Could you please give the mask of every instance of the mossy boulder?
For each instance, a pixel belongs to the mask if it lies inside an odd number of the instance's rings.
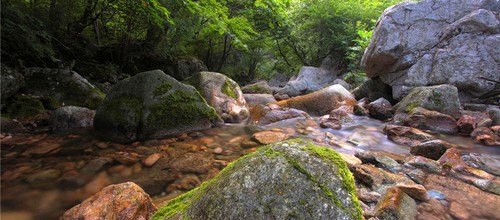
[[[199,187],[171,201],[157,212],[152,219],[363,219],[362,214],[356,193],[353,176],[339,154],[330,148],[316,146],[300,139],[294,139],[261,147],[257,152],[248,155],[230,164],[213,179],[203,184]]]
[[[201,72],[185,80],[182,82],[192,85],[199,91],[209,104],[211,106],[212,106],[225,122],[232,123],[238,123],[249,117],[249,111],[245,100],[238,84],[228,77],[220,73],[212,72]]]
[[[200,94],[193,87],[184,84],[167,75],[162,70],[155,70],[153,71],[143,72],[119,82],[113,87],[96,113],[94,120],[94,128],[104,137],[114,140],[125,142],[141,139],[158,138],[175,135],[182,133],[208,129],[221,120],[214,109],[210,107]]]
[[[24,78],[22,74],[15,69],[14,69],[2,64],[1,67],[1,99],[3,100],[12,96],[22,87],[24,86]]]
[[[43,104],[38,98],[30,95],[23,94],[19,94],[11,98],[6,101],[5,106],[2,106],[2,112],[12,118],[22,118],[34,116],[39,114],[45,111]]]
[[[105,94],[76,72],[69,70],[60,69],[42,68],[35,67],[33,68],[28,68],[24,69],[23,74],[25,78],[26,84],[23,91],[29,94],[40,96],[46,100],[50,100],[55,107],[63,105],[68,105],[84,107],[91,109],[96,109],[104,99]]]
[[[417,87],[412,89],[409,94],[398,103],[395,107],[397,113],[409,113],[417,107],[421,107],[431,111],[435,111],[452,116],[452,117],[457,118],[460,116],[460,102],[458,94],[458,90],[455,86],[447,84],[442,85],[430,86]]]
[[[248,94],[272,94],[272,90],[270,86],[268,85],[266,81],[259,81],[259,82],[252,84],[247,85],[241,88],[243,93]]]

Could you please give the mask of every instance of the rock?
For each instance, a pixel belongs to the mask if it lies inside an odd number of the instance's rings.
[[[490,146],[499,146],[500,144],[500,135],[496,134],[491,129],[484,127],[480,127],[476,129],[471,133],[471,137],[475,138],[479,143]]]
[[[29,94],[40,96],[50,101],[53,106],[69,105],[85,107],[91,109],[95,109],[100,105],[104,98],[105,94],[99,89],[90,83],[76,72],[68,70],[32,67],[24,69],[23,73],[26,82],[25,91]]]
[[[161,154],[157,153],[153,153],[155,154],[152,154],[146,157],[142,160],[142,164],[147,167],[151,167],[152,166],[161,158]]]
[[[499,21],[496,14],[498,10],[496,3],[486,0],[461,0],[451,5],[448,1],[425,0],[417,2],[405,2],[390,8],[383,13],[378,21],[370,43],[362,59],[362,66],[369,77],[379,77],[385,83],[392,87],[394,97],[401,100],[410,89],[416,87],[443,84],[449,84],[457,86],[463,97],[478,97],[495,89],[495,83],[482,78],[500,81],[500,76],[498,72],[498,61],[499,48],[494,45],[500,44],[499,33]]]
[[[380,98],[375,101],[372,102],[365,106],[368,111],[370,116],[376,119],[378,119],[383,120],[391,118],[393,115],[392,110],[392,106],[389,101],[383,98]]]
[[[26,181],[33,184],[36,183],[43,183],[49,181],[54,180],[60,177],[61,176],[61,172],[60,170],[52,169],[47,169],[49,170],[44,170],[30,175],[26,177]]]
[[[362,106],[358,104],[356,104],[355,106],[354,104],[353,110],[354,114],[358,116],[365,116],[369,114],[369,111]]]
[[[436,85],[438,86],[418,87],[412,89],[408,95],[402,99],[399,103],[394,106],[397,113],[410,113],[413,109],[417,107],[421,107],[428,110],[435,111],[452,116],[454,118],[458,118],[460,115],[460,105],[458,97],[458,92],[457,88],[451,85]]]
[[[241,88],[241,91],[245,94],[272,94],[272,91],[266,81],[259,81],[259,82],[252,84],[247,85]]]
[[[1,127],[1,132],[6,132],[10,133],[15,132],[23,132],[28,130],[23,126],[23,124],[17,120],[13,119],[9,119],[4,117],[1,117],[1,123],[0,121]]]
[[[197,74],[183,81],[183,82],[194,86],[206,100],[209,105],[212,106],[225,122],[234,123],[238,123],[249,117],[249,113],[247,105],[240,88],[238,84],[228,77],[222,74],[213,72],[201,72]]]
[[[176,71],[175,72],[172,76],[176,77],[176,79],[181,80],[183,80],[196,74],[200,72],[201,71],[207,71],[208,69],[204,63],[200,60],[196,58],[192,57],[181,59],[175,62]]]
[[[429,197],[427,191],[424,186],[423,186],[419,184],[413,184],[400,183],[396,184],[396,188],[397,187],[405,193],[416,200],[425,201],[429,200]]]
[[[210,219],[226,218],[231,219],[266,219],[271,218],[282,219],[292,216],[299,219],[312,219],[320,217],[331,219],[362,219],[361,209],[356,195],[354,181],[347,167],[338,154],[329,148],[316,146],[301,140],[292,140],[260,148],[254,153],[248,155],[234,162],[219,173],[217,177],[205,184],[171,201],[157,212],[153,218],[164,219],[180,219],[184,218],[197,219],[205,218]]]
[[[317,91],[322,89],[326,86],[330,84],[337,78],[336,74],[326,69],[308,66],[303,66],[300,70],[298,75],[296,79],[289,81],[282,89],[278,90],[277,94],[285,94],[291,97],[297,96]]]
[[[410,146],[415,146],[421,143],[422,142],[428,141],[434,139],[432,136],[426,133],[414,128],[402,126],[392,125],[387,125],[384,129],[384,131],[387,135],[389,139],[395,142],[400,144],[404,144]]]
[[[98,173],[107,165],[112,163],[113,161],[113,159],[108,157],[100,157],[91,160],[84,166],[80,169],[80,171],[82,174],[89,175],[94,175]]]
[[[80,204],[75,206],[69,210],[65,212],[61,219],[98,219],[103,218],[139,220],[143,220],[150,219],[157,210],[150,197],[144,191],[144,190],[134,183],[130,182],[122,183],[106,187]]]
[[[333,110],[341,106],[352,106],[356,104],[356,100],[355,100],[353,95],[343,87],[339,85],[334,85],[307,95],[300,96],[285,100],[279,101],[277,105],[284,107],[293,108],[305,111],[312,115],[317,116],[321,116],[329,113]]]
[[[461,153],[456,147],[449,149],[439,158],[438,162],[445,168],[452,168],[456,166],[460,166],[465,165],[465,163],[462,159],[461,157]]]
[[[272,87],[281,87],[285,86],[290,79],[290,77],[283,74],[278,73],[274,75],[273,75],[271,79],[269,80],[268,85]]]
[[[415,107],[410,113],[404,120],[404,125],[420,129],[433,131],[434,132],[448,134],[454,134],[458,132],[457,121],[452,117],[448,115],[440,113],[436,111],[430,111],[420,107]]]
[[[345,81],[341,79],[335,79],[332,84],[334,84],[332,85],[338,84],[342,86],[347,90],[350,90],[351,88],[350,84],[349,84]]]
[[[23,94],[19,94],[10,98],[6,103],[2,103],[2,116],[8,115],[12,118],[25,118],[35,116],[44,112],[45,110],[42,102],[37,97],[30,95]]]
[[[320,121],[320,126],[324,128],[341,129],[342,125],[354,123],[354,120],[350,117],[349,113],[352,113],[352,108],[346,106],[342,106],[332,111],[331,111],[329,116],[326,118],[321,118]]]
[[[380,194],[374,191],[369,191],[365,188],[360,188],[357,190],[357,194],[360,200],[367,203],[377,202],[380,198],[381,196]]]
[[[24,77],[20,72],[1,63],[1,99],[4,100],[14,95],[20,88],[24,86],[25,82]]]
[[[243,94],[243,96],[246,101],[246,102],[250,107],[258,105],[266,105],[270,103],[275,103],[277,102],[273,95],[269,94]]]
[[[484,104],[464,103],[466,104],[463,104],[464,111],[465,110],[481,112],[486,112],[488,106]]]
[[[434,160],[425,157],[419,156],[410,156],[412,157],[408,157],[405,161],[405,167],[409,167],[421,169],[432,173],[441,173],[442,171],[441,164],[438,162]],[[415,173],[413,174],[419,175],[419,173]]]
[[[355,166],[363,164],[362,163],[362,161],[356,157],[355,156],[343,153],[339,153],[339,154],[344,161],[345,161],[347,165],[350,169]]]
[[[409,196],[397,187],[391,187],[386,193],[379,201],[376,206],[375,210],[375,214],[379,219],[383,220],[387,219],[409,220],[413,220],[417,213],[417,206],[415,201]]]
[[[355,166],[351,169],[354,176],[357,181],[372,189],[374,189],[378,187],[383,183],[384,179],[384,173],[373,165],[363,164]]]
[[[433,140],[429,141],[423,142],[411,148],[411,152],[410,153],[417,156],[421,156],[435,160],[437,160],[445,153],[447,149],[449,149],[453,147],[453,145],[447,142],[440,140]]]
[[[424,203],[419,204],[418,209],[418,214],[416,219],[419,220],[452,220],[452,218],[448,213],[447,207],[438,200],[434,199],[432,199]]]
[[[493,122],[492,121],[492,126],[495,126],[500,125],[500,109],[498,108],[493,108],[489,110],[488,113]]]
[[[469,135],[475,128],[480,127],[490,127],[492,122],[488,115],[487,114],[482,112],[468,111],[461,111],[462,116],[461,116],[457,122],[458,129],[461,134]]]
[[[366,81],[360,86],[354,89],[352,92],[356,99],[359,100],[363,98],[367,98],[370,102],[374,101],[380,98],[383,98],[388,100],[392,100],[392,91],[390,86],[385,84],[378,78],[374,78]]]
[[[23,154],[23,155],[30,156],[40,156],[42,155],[55,153],[59,151],[61,146],[59,143],[47,142],[41,142],[41,143],[35,146],[33,146],[27,149]]]
[[[252,137],[260,143],[263,144],[268,144],[285,140],[287,137],[287,136],[284,132],[278,131],[262,131],[260,132],[254,133]]]
[[[61,132],[65,132],[73,129],[77,129],[88,128],[93,126],[93,120],[95,115],[95,111],[87,108],[74,106],[64,106],[66,107],[61,107],[55,110],[52,114],[49,120],[49,125],[52,131],[57,133]]]
[[[207,129],[220,121],[220,119],[215,112],[192,86],[188,86],[179,82],[161,71],[156,70],[141,73],[121,81],[114,86],[102,104],[97,111],[94,120],[94,127],[103,138],[124,142],[130,142],[141,139],[156,139],[179,134]]]
[[[198,152],[196,153],[187,153],[180,155],[171,160],[169,166],[171,171],[187,173],[206,174],[212,168],[212,164],[214,161],[211,154],[207,152],[205,153]]]
[[[267,125],[288,119],[297,118],[308,118],[310,117],[306,112],[291,108],[287,108],[283,109],[278,106],[269,106],[260,105],[254,106],[251,110],[251,123],[255,125]]]

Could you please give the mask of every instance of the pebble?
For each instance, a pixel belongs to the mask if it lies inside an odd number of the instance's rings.
[[[149,155],[149,156],[142,160],[143,165],[147,167],[151,167],[161,158],[161,154],[157,153],[156,153]]]
[[[223,151],[224,150],[220,147],[218,147],[214,149],[213,152],[215,154],[221,154]]]

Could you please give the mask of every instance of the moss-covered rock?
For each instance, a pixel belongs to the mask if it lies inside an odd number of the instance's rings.
[[[30,95],[21,94],[15,96],[8,100],[7,100],[2,112],[10,117],[15,118],[22,118],[27,117],[34,116],[41,113],[45,111],[44,107],[41,101],[37,98]]]
[[[431,111],[435,111],[452,116],[452,117],[457,118],[460,116],[460,102],[458,94],[458,90],[455,86],[447,84],[442,85],[417,87],[411,90],[409,94],[398,103],[395,107],[397,113],[409,113],[417,107],[421,107]]]
[[[300,219],[363,219],[362,214],[355,191],[354,179],[347,166],[338,153],[329,148],[316,146],[311,143],[299,139],[295,139],[262,147],[256,152],[248,155],[228,165],[218,176],[195,189],[171,201],[157,212],[152,219],[287,219],[291,218]]]
[[[243,93],[248,94],[272,94],[272,90],[266,81],[259,81],[259,82],[252,84],[247,85],[241,88]]]
[[[12,96],[22,87],[24,86],[24,78],[22,74],[15,69],[14,69],[2,64],[1,67],[1,88],[0,86],[1,92],[1,99],[3,100]]]
[[[201,72],[183,81],[188,84],[193,85],[198,90],[211,106],[212,106],[225,122],[234,123],[241,122],[249,116],[249,111],[245,100],[238,84],[228,77],[222,74],[213,72]]]
[[[94,127],[102,136],[119,141],[127,142],[139,139],[158,138],[194,131],[206,129],[211,127],[220,120],[214,109],[210,107],[200,94],[193,87],[181,83],[159,70],[139,73],[133,77],[123,80],[118,83],[113,87],[101,106],[98,109],[94,121]]]
[[[25,89],[26,93],[36,95],[48,100],[52,100],[55,107],[62,105],[70,105],[84,107],[91,109],[96,109],[104,99],[105,94],[99,89],[90,83],[84,78],[74,71],[60,69],[40,68],[26,68],[23,72],[26,82]]]

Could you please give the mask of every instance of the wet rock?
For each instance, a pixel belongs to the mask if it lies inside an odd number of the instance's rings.
[[[205,218],[237,218],[250,219],[283,218],[294,216],[298,218],[311,219],[320,216],[331,219],[362,219],[362,212],[355,191],[354,181],[347,167],[341,159],[339,155],[329,148],[315,146],[299,140],[292,140],[261,148],[256,152],[245,157],[233,163],[210,182],[196,189],[173,200],[159,210],[154,217],[164,219],[190,218],[194,219]]]
[[[4,132],[10,132],[8,133],[17,132],[22,132],[27,131],[27,130],[20,121],[19,121],[15,119],[10,119],[3,117],[1,117],[1,131]]]
[[[277,122],[289,119],[296,118],[308,118],[311,116],[305,112],[300,110],[289,108],[284,109],[277,106],[271,105],[273,106],[256,105],[251,110],[251,123],[255,125],[268,125]]]
[[[461,157],[461,153],[456,147],[449,149],[442,155],[438,161],[442,166],[448,168],[452,168],[455,166],[461,166],[465,164]]]
[[[480,127],[476,129],[470,135],[477,140],[479,143],[490,146],[500,146],[500,137],[499,135],[494,133],[491,129],[484,127]]]
[[[495,175],[500,176],[500,169],[497,168],[496,160],[493,158],[487,155],[475,154],[472,153],[464,155],[463,154],[462,158],[467,165],[474,168],[486,171]]]
[[[58,178],[61,176],[61,172],[60,170],[52,169],[47,169],[49,170],[44,170],[30,175],[26,177],[26,181],[33,184],[42,184],[45,182],[57,179]]]
[[[152,166],[161,158],[161,154],[157,153],[153,153],[155,154],[152,154],[146,157],[142,160],[142,164],[147,167],[151,167]]]
[[[390,118],[393,116],[391,103],[387,100],[383,98],[380,98],[368,104],[366,107],[369,112],[369,115],[374,118],[378,119],[383,120]]]
[[[331,111],[329,116],[326,118],[321,118],[320,121],[320,126],[324,128],[341,129],[343,125],[347,124],[354,123],[354,120],[350,117],[349,113],[353,112],[352,111],[352,108],[346,106],[342,106],[332,111]]]
[[[2,115],[4,116],[8,115],[11,118],[15,118],[19,119],[28,118],[34,117],[41,114],[45,111],[43,104],[37,96],[22,94],[16,94],[7,101],[2,103]]]
[[[474,111],[481,112],[486,112],[488,107],[487,105],[483,104],[466,103],[464,104],[463,105],[464,110]]]
[[[407,173],[406,174],[410,179],[416,183],[421,184],[423,183],[427,175],[427,173],[420,169],[414,169]]]
[[[259,82],[252,84],[247,85],[241,88],[241,91],[245,94],[272,94],[272,91],[266,81],[259,81]]]
[[[418,209],[417,208],[418,213],[416,219],[419,220],[452,220],[452,217],[448,214],[447,207],[437,200],[436,199],[432,199],[424,203],[419,204]]]
[[[458,96],[458,92],[457,88],[451,85],[444,84],[446,85],[442,85],[423,87],[417,87],[411,90],[409,94],[405,97],[397,104],[393,107],[396,109],[396,113],[410,113],[414,108],[419,107],[432,111],[435,111],[452,116],[454,118],[458,118],[460,115],[460,105]]]
[[[500,125],[500,109],[498,108],[493,108],[488,110],[488,113],[493,122],[492,121],[492,126],[496,126]]]
[[[402,126],[392,125],[387,125],[384,129],[384,131],[387,135],[389,139],[397,143],[411,146],[415,146],[421,143],[422,142],[428,141],[434,139],[432,136],[426,133],[414,128]]]
[[[374,166],[373,165],[361,164],[363,165],[354,166],[351,170],[354,176],[357,181],[372,189],[374,189],[378,187],[383,183],[384,179],[384,174],[378,169]]]
[[[191,173],[204,174],[208,172],[212,167],[213,159],[209,153],[203,153],[187,153],[174,158],[169,164],[169,166],[173,171],[187,173]]]
[[[440,113],[436,111],[430,111],[420,107],[417,107],[412,110],[409,115],[405,118],[404,122],[406,126],[427,130],[433,131],[439,133],[450,134],[454,134],[458,132],[457,121],[452,117],[448,115]]]
[[[401,170],[401,165],[397,162],[399,161],[403,161],[403,157],[399,155],[385,152],[377,151],[360,151],[355,153],[356,158],[360,158],[363,163],[369,163],[387,170],[394,172]]]
[[[238,123],[249,117],[249,110],[240,88],[238,84],[228,77],[222,74],[213,72],[201,72],[197,74],[183,81],[183,82],[193,86],[200,92],[210,106],[212,106],[225,122],[232,123]]]
[[[103,138],[126,142],[131,142],[140,139],[156,139],[188,132],[197,131],[210,128],[221,120],[215,112],[192,86],[187,86],[158,70],[141,73],[121,81],[115,85],[97,111],[94,121],[94,127]]]
[[[112,160],[114,159],[107,157],[101,157],[94,159],[90,160],[87,164],[80,169],[80,172],[83,174],[90,175],[94,175],[96,174],[104,168],[104,167],[114,161]]]
[[[88,128],[93,126],[93,120],[95,115],[95,111],[90,109],[81,107],[73,106],[64,106],[66,107],[61,107],[55,110],[52,114],[49,120],[49,126],[53,132],[66,132],[73,129],[77,129]]]
[[[425,201],[429,200],[428,194],[427,191],[423,185],[417,184],[398,183],[396,186],[397,187],[405,193],[416,200]]]
[[[60,144],[56,143],[48,142],[43,142],[38,145],[34,146],[33,146],[27,149],[23,154],[23,155],[30,156],[28,155],[35,156],[39,156],[47,154],[51,154],[59,152],[61,148]]]
[[[353,110],[354,114],[358,116],[365,116],[369,114],[369,111],[362,106],[358,104],[356,104],[355,106],[354,104]]]
[[[109,156],[111,157],[115,160],[122,164],[127,165],[131,165],[137,162],[138,158],[136,157],[139,156],[135,153],[125,152],[117,152]]]
[[[358,191],[357,189],[357,194],[360,200],[367,203],[377,202],[380,199],[381,195],[377,192],[373,191],[369,191],[368,189],[362,187]]]
[[[321,116],[329,113],[333,110],[341,106],[352,106],[356,104],[356,100],[355,100],[353,95],[343,87],[339,85],[333,85],[321,90],[305,95],[296,97],[278,102],[278,105],[284,107],[293,108],[305,111],[312,115],[317,116]]]
[[[15,69],[9,67],[1,63],[1,99],[4,100],[14,95],[20,88],[24,86],[25,83],[23,75]]]
[[[417,213],[417,207],[415,201],[411,197],[406,194],[400,189],[397,187],[391,187],[386,193],[380,200],[377,204],[375,211],[376,216],[380,219],[388,219],[409,220],[413,220]]]
[[[287,137],[288,136],[284,133],[280,131],[264,131],[260,132],[254,133],[252,137],[260,143],[263,144],[268,144],[285,140]]]
[[[477,123],[475,118],[471,116],[467,115],[462,115],[458,121],[457,122],[458,128],[460,133],[465,134],[469,134],[477,127]]]
[[[423,142],[411,148],[411,149],[410,153],[417,156],[421,156],[435,160],[437,160],[445,153],[447,149],[449,149],[453,147],[453,145],[447,142],[440,140],[433,140],[429,141]]]
[[[61,219],[92,219],[109,218],[137,220],[143,220],[150,219],[156,211],[156,208],[151,199],[144,191],[144,190],[137,185],[131,182],[124,183],[108,186],[78,205],[65,212]]]
[[[243,96],[247,103],[249,107],[259,105],[266,105],[270,103],[275,103],[277,102],[273,95],[267,94],[243,94]]]
[[[201,184],[201,181],[198,176],[194,175],[186,175],[179,179],[174,182],[167,187],[167,192],[171,192],[175,190],[189,190],[193,189]]]
[[[405,166],[408,166],[425,170],[425,171],[433,173],[441,173],[442,169],[440,163],[434,160],[426,158],[427,157],[417,156],[407,158],[405,161]]]

